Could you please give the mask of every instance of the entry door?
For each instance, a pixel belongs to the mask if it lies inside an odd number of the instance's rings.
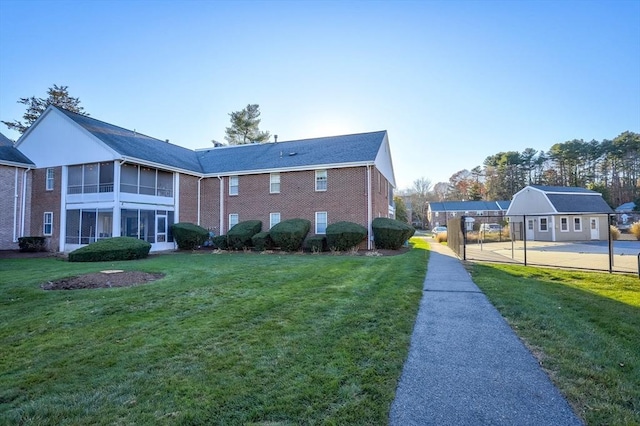
[[[159,214],[156,217],[156,242],[160,243],[161,242],[166,242],[167,224],[167,216]]]
[[[535,227],[534,219],[527,219],[526,228],[526,239],[530,241],[535,239],[535,230],[534,225]]]
[[[600,238],[599,231],[599,223],[598,218],[594,217],[590,217],[590,236],[592,240],[597,240]]]

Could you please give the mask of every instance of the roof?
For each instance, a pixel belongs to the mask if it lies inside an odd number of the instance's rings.
[[[585,188],[577,187],[551,186],[536,185],[531,185],[528,187],[534,188],[547,193],[553,192],[554,193],[584,193],[599,194],[596,192]]]
[[[621,205],[616,208],[615,211],[621,213],[631,211],[633,211],[636,206],[637,205],[633,202],[629,202]]]
[[[535,209],[539,214],[556,214],[554,213],[569,214],[604,213],[608,214],[613,212],[600,193],[585,188],[575,187],[552,186],[530,185],[515,194],[508,213],[510,215],[515,215],[523,214],[523,209],[530,209],[535,207],[519,201],[522,196],[524,200],[531,199],[527,194],[530,188],[542,192],[548,203],[544,202],[545,206],[541,206],[539,200]],[[517,212],[513,213],[512,208]]]
[[[209,175],[263,171],[279,169],[301,169],[316,166],[373,164],[386,137],[386,131],[375,132],[272,143],[265,143],[218,147],[195,151],[97,120],[93,118],[55,107],[64,114],[122,156]]]
[[[61,108],[54,107],[122,156],[196,172],[202,172],[201,167],[196,157],[195,152],[186,148],[144,135],[135,131],[128,130],[84,115],[71,112]]]
[[[34,166],[34,163],[21,152],[16,148],[14,146],[13,142],[1,133],[0,134],[0,164],[25,167]]]
[[[197,152],[204,173],[209,174],[303,168],[315,166],[373,163],[386,136],[386,131],[375,132],[280,142],[221,147]]]
[[[450,211],[494,211],[507,210],[510,201],[446,201],[444,202],[433,202],[429,203],[431,211],[443,211],[441,212]]]
[[[613,212],[611,208],[602,197],[600,193],[588,194],[556,194],[548,193],[547,196],[552,205],[558,213],[611,213]]]

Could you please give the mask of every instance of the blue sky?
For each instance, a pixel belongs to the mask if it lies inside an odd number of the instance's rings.
[[[612,1],[204,1],[60,1],[0,0],[0,120],[21,119],[26,108],[16,102],[20,97],[43,96],[52,84],[65,85],[93,117],[189,148],[210,147],[212,138],[223,142],[230,112],[240,110],[250,103],[260,104],[262,129],[278,135],[279,141],[381,130],[388,130],[398,187],[406,188],[422,176],[435,183],[448,180],[453,173],[480,165],[487,156],[503,151],[531,148],[547,151],[553,144],[573,139],[611,139],[626,130],[640,132],[640,0]],[[0,132],[15,140],[19,135],[0,124]]]

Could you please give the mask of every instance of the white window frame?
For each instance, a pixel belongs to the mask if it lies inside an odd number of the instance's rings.
[[[319,212],[315,212],[315,234],[326,234],[326,229],[328,225],[328,215],[326,211],[321,211]],[[319,221],[319,216],[323,216],[324,214],[324,222]],[[319,224],[323,224],[324,225],[324,229],[319,228]]]
[[[567,217],[560,217],[560,231],[563,232],[568,232],[570,231],[569,218]]]
[[[540,217],[538,221],[538,231],[541,232],[548,232],[549,230],[549,221],[548,217]],[[545,225],[544,226],[544,230],[543,227],[543,220]]]
[[[273,194],[280,193],[280,187],[281,181],[279,172],[275,172],[270,174],[270,193]]]
[[[315,191],[318,192],[323,192],[327,190],[328,174],[326,169],[322,169],[324,170],[316,170],[315,173]]]
[[[270,213],[270,225],[269,227],[270,229],[281,221],[281,214],[278,212],[273,212],[275,213]]]
[[[230,213],[228,217],[228,230],[229,230],[238,223],[239,223],[239,215],[236,213]]]
[[[53,233],[53,212],[44,212],[43,219],[43,235],[47,236],[51,236]],[[48,226],[49,230],[47,232],[47,228]]]
[[[580,217],[574,217],[572,223],[573,221],[573,228],[574,232],[582,232],[582,218]]]
[[[232,196],[237,196],[239,193],[239,178],[236,174],[236,176],[230,176],[229,179],[229,195]]]
[[[48,191],[53,191],[54,189],[54,168],[47,168],[46,171],[46,183],[45,183],[47,192]]]

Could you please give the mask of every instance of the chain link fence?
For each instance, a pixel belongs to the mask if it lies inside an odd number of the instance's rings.
[[[586,214],[577,215],[556,216],[546,215],[526,215],[511,218],[507,222],[503,216],[464,216],[449,220],[447,224],[448,232],[447,238],[449,247],[463,260],[505,263],[601,271],[640,274],[640,242],[632,235],[623,233],[615,240],[610,228],[611,216],[606,214]]]

